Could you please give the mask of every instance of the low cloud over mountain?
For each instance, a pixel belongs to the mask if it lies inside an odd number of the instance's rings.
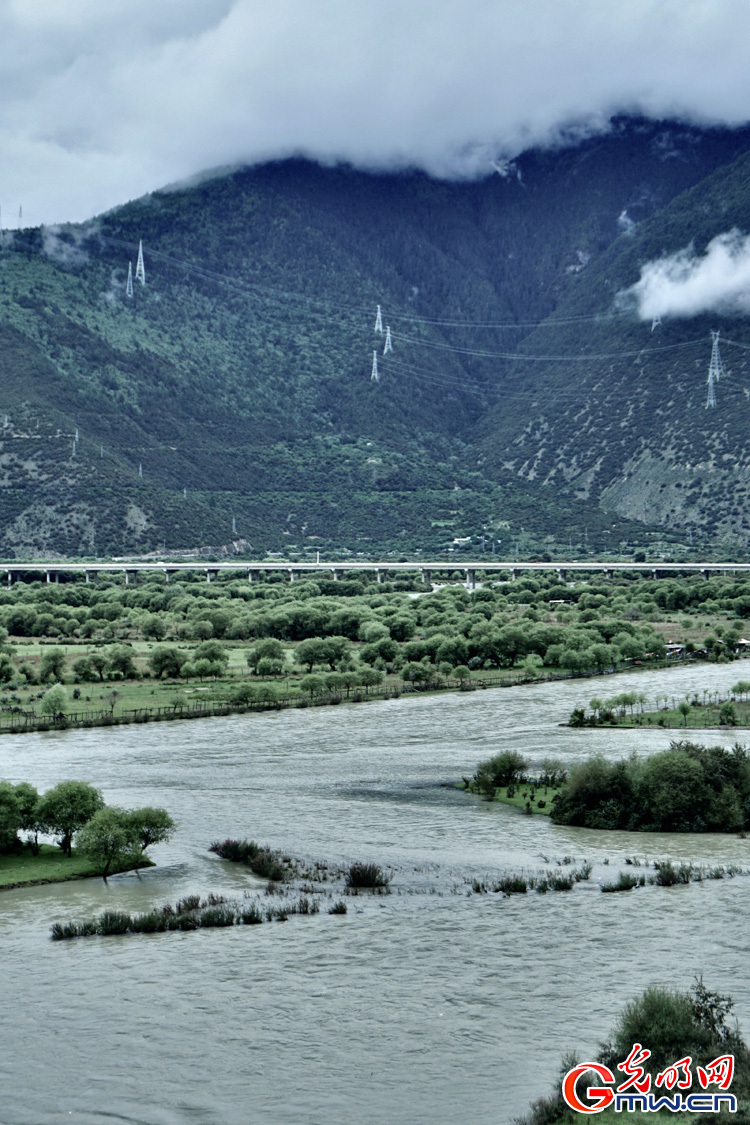
[[[622,111],[705,122],[739,123],[747,118],[750,93],[746,46],[750,33],[750,6],[743,0],[633,0],[617,6],[596,0],[409,0],[316,0],[159,0],[68,0],[0,0],[4,45],[0,82],[0,198],[5,226],[14,225],[22,203],[25,223],[76,220],[206,168],[302,153],[323,161],[346,160],[366,169],[418,166],[447,179],[476,175],[532,146],[555,144],[562,136],[605,129],[612,114]]]

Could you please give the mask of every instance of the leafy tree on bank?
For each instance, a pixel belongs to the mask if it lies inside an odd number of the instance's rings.
[[[142,854],[149,847],[169,840],[175,829],[176,825],[169,813],[165,809],[158,807],[145,807],[129,811],[130,822]]]
[[[49,689],[44,695],[40,703],[40,708],[41,712],[54,718],[64,715],[68,705],[68,697],[63,687],[59,683]]]
[[[183,667],[187,662],[187,656],[174,646],[167,646],[156,646],[148,658],[149,665],[156,677],[160,678],[165,675],[171,678],[179,678],[182,672]]]
[[[32,848],[35,855],[39,853],[38,833],[44,829],[39,817],[39,795],[37,789],[28,782],[21,782],[15,786],[15,793],[18,805],[19,815],[19,829],[33,834]]]
[[[0,852],[6,852],[12,849],[17,839],[17,834],[20,823],[20,817],[19,802],[13,785],[6,781],[0,781]]]
[[[137,834],[129,813],[125,810],[113,807],[104,807],[95,812],[91,818],[76,832],[76,845],[78,850],[95,864],[102,869],[102,876],[105,881],[112,866],[134,865],[140,857],[141,851],[138,846]]]
[[[72,854],[72,839],[75,832],[82,828],[93,815],[104,807],[104,802],[100,791],[82,781],[69,780],[61,782],[40,797],[38,809],[38,820],[44,831],[60,834],[60,845],[70,858]]]

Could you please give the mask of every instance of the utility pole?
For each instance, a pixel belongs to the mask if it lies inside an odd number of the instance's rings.
[[[720,355],[719,343],[720,331],[715,331],[711,330],[712,342],[712,349],[707,382],[708,386],[706,409],[716,407],[715,385],[720,379],[722,375],[726,375]]]
[[[135,277],[140,282],[142,286],[145,286],[145,270],[143,254],[142,240],[140,240]]]

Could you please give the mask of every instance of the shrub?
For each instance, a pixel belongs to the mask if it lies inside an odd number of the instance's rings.
[[[163,932],[169,928],[169,918],[161,911],[156,910],[133,916],[131,920],[131,930],[135,933],[148,933]]]
[[[603,893],[611,893],[631,890],[639,884],[639,878],[621,871],[616,881],[602,884],[601,889]]]
[[[346,903],[341,900],[339,900],[328,909],[328,915],[343,915],[347,914],[348,910]]]
[[[554,891],[568,891],[572,889],[576,880],[575,880],[575,873],[565,874],[552,872],[548,874],[547,879],[549,888]]]
[[[262,913],[256,904],[253,904],[242,911],[241,916],[242,922],[246,925],[252,925],[261,924],[263,921],[263,915]]]
[[[64,922],[66,923],[54,922],[51,927],[51,936],[53,941],[66,940],[79,937],[79,925],[74,922]]]
[[[123,934],[127,932],[131,925],[131,916],[126,913],[118,911],[105,911],[99,917],[99,933],[105,936]]]
[[[346,875],[346,886],[353,889],[367,888],[374,889],[387,887],[390,882],[390,876],[386,875],[378,864],[355,862],[349,868]]]
[[[508,896],[512,894],[527,894],[529,883],[524,877],[511,875],[503,877],[492,886],[495,893],[502,893]]]
[[[210,906],[202,911],[199,923],[202,928],[225,927],[231,926],[235,924],[235,911],[226,906],[221,905],[219,906]]]

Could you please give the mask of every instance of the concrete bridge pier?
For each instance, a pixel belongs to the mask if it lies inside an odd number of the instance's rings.
[[[384,571],[380,569],[377,569],[376,572],[377,584],[382,584],[383,580]]]
[[[422,568],[421,573],[421,580],[423,584],[431,584],[432,578],[431,571]]]
[[[205,572],[206,574],[206,580],[209,584],[212,580],[212,576],[217,577],[219,572],[213,568],[213,570],[206,568]]]
[[[565,582],[567,579],[567,571],[563,569],[557,569],[557,575],[559,582]]]
[[[125,582],[126,586],[131,584],[137,587],[138,583],[138,570],[130,570],[130,571],[126,569],[124,572],[125,576]]]
[[[295,573],[294,569],[290,568],[289,567],[289,571],[290,583],[293,583],[295,580]]]
[[[470,569],[465,570],[466,576],[466,587],[470,590],[475,590],[476,586],[476,570]]]
[[[85,572],[85,583],[89,584],[92,576],[95,583],[98,584],[98,571],[94,570],[88,570],[88,568]]]
[[[333,581],[339,581],[340,577],[340,571],[334,568],[332,570]]]

